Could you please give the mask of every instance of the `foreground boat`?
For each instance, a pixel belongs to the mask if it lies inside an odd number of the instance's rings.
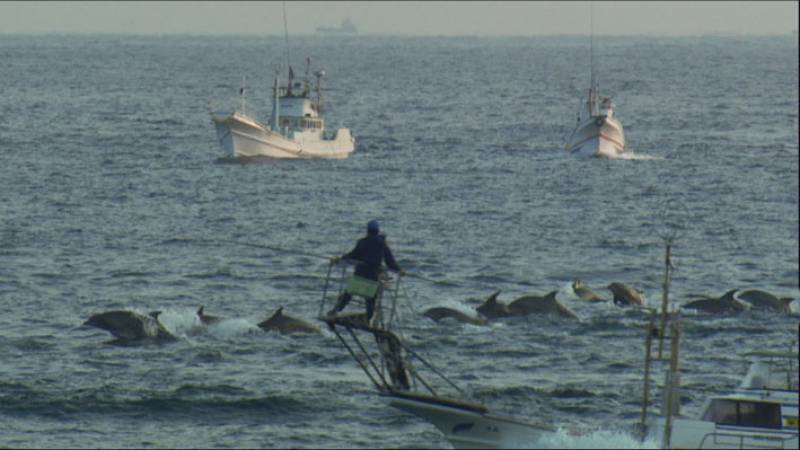
[[[325,158],[340,159],[348,157],[355,150],[355,140],[347,128],[339,128],[333,136],[326,136],[324,121],[321,115],[321,80],[324,75],[324,71],[315,72],[317,99],[312,100],[307,67],[305,83],[294,83],[291,67],[287,86],[280,87],[277,73],[274,80],[272,114],[269,127],[244,111],[244,100],[240,109],[231,113],[212,112],[211,116],[216,128],[216,133],[221,146],[227,155],[235,157],[302,158]]]
[[[750,352],[743,355],[751,360],[748,372],[738,387],[729,393],[711,395],[704,403],[701,414],[696,417],[688,417],[680,414],[680,393],[677,358],[678,337],[680,333],[678,326],[674,324],[671,328],[672,338],[671,362],[664,386],[661,414],[651,418],[650,425],[644,421],[646,414],[643,408],[644,436],[650,440],[660,443],[663,449],[798,449],[798,401],[800,394],[798,387],[798,352],[794,347],[788,352]]]
[[[415,415],[433,424],[455,448],[492,448],[529,447],[546,433],[554,433],[555,429],[549,426],[495,414],[482,404],[464,400],[468,395],[427,361],[412,350],[391,330],[395,324],[400,277],[395,286],[354,277],[340,280],[337,295],[345,291],[353,295],[354,301],[377,292],[375,318],[367,322],[365,314],[322,315],[337,297],[327,299],[333,263],[329,269],[320,309],[320,320],[324,321],[373,383],[381,396],[391,406]],[[436,387],[419,372],[422,367],[458,392],[459,399],[441,395]],[[369,335],[375,342],[375,351],[369,351],[356,332]],[[384,291],[393,293],[389,306],[383,309]]]

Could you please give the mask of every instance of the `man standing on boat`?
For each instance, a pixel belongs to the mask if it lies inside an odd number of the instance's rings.
[[[333,263],[338,263],[341,259],[357,261],[353,279],[338,299],[337,303],[327,315],[332,315],[344,309],[351,299],[353,294],[360,295],[366,299],[366,306],[367,322],[371,319],[374,313],[375,303],[382,287],[379,281],[379,277],[382,271],[382,262],[385,262],[388,268],[404,275],[405,271],[401,269],[395,260],[384,235],[380,233],[380,223],[376,220],[370,220],[367,225],[367,235],[359,240],[353,250],[343,256],[331,258]]]

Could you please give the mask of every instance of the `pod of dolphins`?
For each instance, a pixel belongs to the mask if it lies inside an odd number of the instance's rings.
[[[524,295],[507,304],[496,299],[501,291],[497,291],[492,294],[479,306],[475,308],[478,316],[474,317],[452,308],[436,307],[426,310],[424,315],[438,322],[448,318],[459,322],[477,325],[485,325],[491,320],[536,314],[541,315],[550,315],[570,319],[578,319],[576,314],[556,299],[557,290],[543,296],[535,295]],[[681,307],[685,309],[717,314],[736,313],[748,310],[760,310],[783,313],[791,313],[791,303],[794,298],[779,298],[767,292],[756,289],[743,290],[733,289],[719,297],[707,296],[697,296]],[[611,292],[614,305],[621,306],[645,307],[643,294],[633,287],[613,281],[607,287]],[[608,298],[582,285],[581,280],[577,279],[572,283],[573,293],[578,300],[591,303],[608,302]]]
[[[557,290],[543,295],[524,295],[507,304],[497,300],[501,291],[496,291],[475,309],[478,315],[472,316],[453,308],[438,306],[426,310],[423,315],[437,322],[448,319],[473,325],[486,325],[491,320],[532,315],[549,315],[574,320],[578,319],[576,314],[556,299]],[[178,340],[159,320],[160,310],[144,314],[129,310],[113,310],[90,316],[82,325],[94,327],[108,331],[116,338],[109,343],[124,345],[148,342],[168,342]],[[738,313],[749,309],[786,313],[791,313],[792,298],[779,298],[767,292],[756,289],[741,290],[733,289],[718,297],[704,295],[692,297],[691,301],[681,306],[685,309],[717,314]],[[257,324],[263,331],[275,331],[282,334],[303,333],[320,334],[320,328],[303,320],[283,313],[281,306],[268,318]],[[614,304],[623,307],[644,307],[644,299],[641,292],[622,283],[614,282],[608,285]],[[577,279],[572,283],[572,290],[578,300],[591,303],[606,302],[610,300],[582,285],[581,280]],[[205,314],[204,307],[200,306],[196,313],[198,323],[203,326],[212,326],[224,321],[224,317]]]
[[[158,318],[160,311],[155,311],[145,315],[131,310],[114,310],[92,315],[82,325],[102,329],[111,333],[116,339],[108,343],[119,345],[125,345],[146,343],[150,342],[161,343],[176,341],[177,337],[165,328]],[[313,325],[300,319],[284,314],[281,306],[268,318],[257,324],[259,328],[265,331],[276,331],[282,334],[299,333],[320,333],[320,329]],[[204,307],[200,306],[196,313],[198,323],[204,326],[212,326],[224,321],[224,317],[205,314]]]

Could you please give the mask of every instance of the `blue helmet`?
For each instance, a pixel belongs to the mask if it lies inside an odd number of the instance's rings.
[[[367,225],[367,231],[370,232],[375,232],[379,231],[380,227],[379,221],[375,220],[370,220]]]

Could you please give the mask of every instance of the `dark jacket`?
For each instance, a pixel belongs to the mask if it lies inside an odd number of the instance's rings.
[[[387,266],[392,270],[399,271],[400,269],[393,256],[392,253],[385,240],[385,236],[378,234],[370,234],[365,237],[360,239],[353,250],[342,256],[342,259],[350,259],[359,261],[355,269],[355,275],[374,280],[377,280],[381,270],[381,265],[384,260]]]

